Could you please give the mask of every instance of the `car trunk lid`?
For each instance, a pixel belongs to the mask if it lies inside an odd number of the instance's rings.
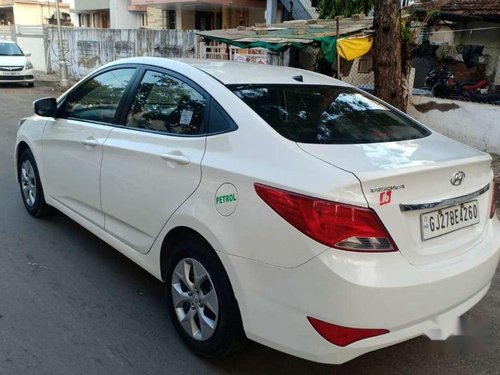
[[[479,241],[485,229],[489,214],[490,184],[492,177],[490,166],[492,160],[488,155],[451,140],[438,134],[433,134],[417,140],[381,143],[344,145],[298,144],[304,151],[322,160],[352,173],[359,179],[368,204],[379,216],[391,235],[402,254],[413,264],[426,264],[443,260],[460,254],[471,248],[475,242]],[[478,205],[472,204],[470,210],[479,210],[469,222],[462,221],[460,225],[449,225],[452,213],[449,213],[445,229],[431,233],[428,220],[432,221],[436,230],[436,217],[446,217],[447,207],[456,205],[458,216],[461,208],[467,212],[468,206],[462,204],[476,200]],[[466,175],[452,185],[451,180],[459,178],[462,174]]]

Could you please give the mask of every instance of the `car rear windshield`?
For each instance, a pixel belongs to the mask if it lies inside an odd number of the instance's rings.
[[[21,50],[17,45],[18,44],[10,43],[0,43],[0,56],[23,56],[23,54]]]
[[[428,130],[404,116],[397,113],[378,101],[355,88],[321,85],[228,85],[228,88],[232,91],[282,136],[290,140],[301,143],[330,144],[357,144],[408,140],[421,138],[429,134]]]

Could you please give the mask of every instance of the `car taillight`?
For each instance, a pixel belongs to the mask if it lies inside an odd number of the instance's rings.
[[[343,250],[363,252],[384,252],[397,251],[397,247],[375,212],[370,209],[315,198],[259,184],[255,184],[256,193],[277,213],[295,228],[311,238],[327,246]]]
[[[493,184],[492,199],[491,203],[490,214],[490,219],[491,219],[495,216],[496,208],[497,196],[497,192],[499,188],[495,183],[494,181]]]
[[[340,326],[325,322],[321,320],[307,316],[307,318],[315,330],[324,338],[328,341],[338,346],[344,347],[356,341],[389,333],[389,330],[385,329],[373,329],[353,328]]]

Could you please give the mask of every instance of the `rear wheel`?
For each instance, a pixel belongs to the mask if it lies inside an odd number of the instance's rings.
[[[200,239],[190,239],[178,243],[173,246],[164,268],[165,291],[169,313],[176,330],[188,347],[196,354],[206,358],[216,358],[232,353],[243,343],[245,339],[238,306],[226,273],[220,261],[209,246]]]
[[[34,82],[29,82],[28,85],[28,87],[33,88],[34,86]]]
[[[24,205],[29,214],[36,217],[41,217],[51,212],[50,206],[47,205],[44,198],[44,194],[37,166],[31,150],[27,149],[22,152],[18,161],[18,178],[20,186],[20,189]]]

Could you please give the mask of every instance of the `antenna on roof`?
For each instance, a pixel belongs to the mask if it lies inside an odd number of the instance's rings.
[[[299,82],[303,82],[303,76],[301,75],[295,75],[297,76],[293,76],[292,78],[297,81]]]

